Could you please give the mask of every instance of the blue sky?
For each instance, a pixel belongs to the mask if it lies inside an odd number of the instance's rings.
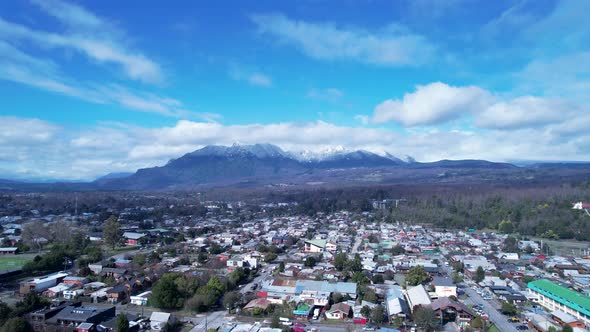
[[[319,151],[337,146],[411,156],[423,161],[470,158],[496,160],[590,160],[590,114],[587,102],[590,85],[590,32],[585,15],[590,9],[588,1],[486,1],[464,0],[436,1],[223,1],[207,2],[171,1],[147,5],[142,1],[32,1],[0,1],[0,89],[3,103],[0,113],[0,177],[46,179],[88,179],[110,172],[153,166],[208,144],[255,143],[270,142],[289,150]]]

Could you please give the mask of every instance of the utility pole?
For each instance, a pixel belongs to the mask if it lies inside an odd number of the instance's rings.
[[[75,221],[79,220],[78,219],[78,196],[76,193],[75,200]]]

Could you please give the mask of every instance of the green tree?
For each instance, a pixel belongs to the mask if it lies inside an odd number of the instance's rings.
[[[209,287],[212,289],[220,296],[225,292],[225,286],[217,276],[212,276],[209,280],[207,284],[207,287]]]
[[[438,325],[438,321],[435,314],[434,310],[429,307],[418,306],[414,311],[413,315],[413,319],[417,326],[423,330],[427,332],[434,331]]]
[[[178,274],[164,274],[160,280],[156,283],[152,289],[152,294],[149,300],[150,304],[158,308],[167,309],[174,309],[181,308],[183,304],[182,298],[183,299],[182,295],[179,291],[175,282],[175,281],[179,276]]]
[[[516,315],[518,313],[518,309],[515,304],[507,301],[503,301],[501,306],[501,310],[503,314],[507,315],[512,316]]]
[[[242,296],[241,296],[240,292],[234,291],[230,292],[227,292],[223,297],[223,304],[224,308],[232,309],[233,308],[240,305],[241,303]]]
[[[0,326],[7,320],[12,317],[13,317],[13,312],[12,308],[5,303],[4,302],[0,302]]]
[[[116,216],[112,215],[105,222],[103,229],[103,241],[114,249],[116,245],[120,241],[121,237],[120,225],[117,220],[119,219]]]
[[[371,319],[374,323],[379,324],[383,323],[384,319],[385,313],[384,307],[381,305],[377,305],[379,306],[374,307],[371,312]]]
[[[335,255],[334,260],[334,266],[338,271],[342,271],[346,266],[347,262],[347,257],[346,253],[339,253]]]
[[[281,326],[279,317],[278,313],[275,313],[272,317],[270,327],[273,328],[280,328]]]
[[[503,245],[503,250],[506,252],[518,252],[518,241],[515,237],[511,236],[509,236],[504,240]]]
[[[33,330],[31,325],[23,318],[19,317],[14,317],[9,319],[8,319],[0,329],[0,332],[28,332]]]
[[[304,266],[312,268],[316,265],[317,262],[315,258],[316,257],[310,256],[306,258],[304,262]]]
[[[565,325],[564,327],[563,325],[562,332],[573,332],[573,328],[569,325]]]
[[[146,255],[141,253],[137,253],[133,258],[133,263],[140,267],[144,267],[142,266],[146,264],[147,259]]]
[[[547,330],[547,332],[558,332],[560,331],[556,328],[552,326],[550,326]]]
[[[486,320],[478,316],[473,319],[470,324],[472,328],[476,329],[479,331],[484,332],[489,330],[491,328],[490,327]]]
[[[278,267],[278,271],[281,273],[283,273],[285,270],[285,264],[284,262],[280,262]]]
[[[364,291],[363,300],[365,301],[374,303],[377,302],[377,297],[376,293],[372,290],[370,289],[366,289],[365,293]]]
[[[129,322],[126,316],[127,315],[125,315],[121,313],[117,317],[115,325],[115,331],[118,332],[127,332],[129,329]]]
[[[372,278],[372,283],[375,284],[383,284],[385,280],[382,274],[374,274]]]
[[[485,278],[485,272],[482,266],[478,266],[474,277],[474,281],[478,283],[484,280]]]
[[[21,315],[41,308],[49,305],[51,303],[47,299],[40,297],[36,292],[31,292],[26,294],[24,298],[20,301],[16,303],[16,314]]]
[[[356,283],[360,286],[365,285],[366,285],[371,281],[361,272],[355,272],[352,278],[352,281]]]
[[[498,230],[500,233],[509,234],[513,233],[513,228],[514,230],[513,223],[509,220],[502,220],[498,225]]]
[[[270,252],[264,256],[264,261],[268,263],[270,263],[277,259],[278,255],[274,253]]]
[[[369,319],[371,315],[371,308],[368,306],[366,305],[362,307],[360,313],[361,311],[361,315],[366,318]]]
[[[452,276],[452,280],[455,284],[463,282],[463,278],[459,275],[459,273],[455,271],[456,272],[453,272]]]
[[[362,270],[362,261],[359,254],[355,254],[355,255],[354,259],[347,262],[347,269],[353,272],[361,272]]]
[[[395,256],[404,254],[406,252],[404,248],[404,247],[398,244],[393,247],[392,248],[392,255],[394,255]]]
[[[414,286],[427,282],[430,278],[429,274],[425,271],[423,266],[419,265],[418,265],[409,269],[405,279],[408,284]]]

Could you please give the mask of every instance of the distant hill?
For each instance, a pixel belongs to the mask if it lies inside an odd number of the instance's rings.
[[[482,183],[496,185],[516,185],[585,180],[590,177],[590,163],[539,163],[519,167],[509,163],[500,163],[483,160],[442,160],[434,162],[418,162],[410,156],[399,158],[389,154],[378,154],[364,150],[350,151],[343,148],[332,149],[318,153],[307,152],[299,153],[287,152],[272,144],[235,145],[229,146],[211,145],[171,160],[163,166],[141,169],[134,173],[110,173],[89,183],[28,183],[0,179],[0,190],[167,190],[222,187],[290,186],[347,185],[431,183],[456,184],[473,184]]]

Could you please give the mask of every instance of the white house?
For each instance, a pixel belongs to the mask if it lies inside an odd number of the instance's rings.
[[[336,243],[330,241],[326,243],[326,247],[325,247],[327,251],[334,252],[336,251],[338,247]]]
[[[352,310],[351,306],[345,303],[341,302],[342,303],[337,303],[331,306],[331,308],[327,311],[325,313],[327,319],[341,320],[349,317],[352,311]]]
[[[450,279],[442,277],[436,277],[433,279],[433,283],[435,287],[435,292],[438,297],[448,297],[453,296],[457,297],[457,288]]]
[[[171,315],[170,313],[162,312],[152,312],[151,316],[150,317],[150,328],[153,330],[159,331],[163,329],[167,323],[173,323],[174,319]]]
[[[143,306],[147,305],[148,300],[151,295],[152,292],[151,291],[147,291],[145,292],[134,296],[130,296],[130,303],[136,305]]]
[[[305,243],[304,252],[313,253],[320,253],[325,251],[327,242],[326,240],[316,239],[312,239],[314,240],[306,240]]]
[[[407,290],[406,295],[411,312],[415,307],[419,305],[426,306],[432,303],[429,295],[423,285],[418,285]]]

